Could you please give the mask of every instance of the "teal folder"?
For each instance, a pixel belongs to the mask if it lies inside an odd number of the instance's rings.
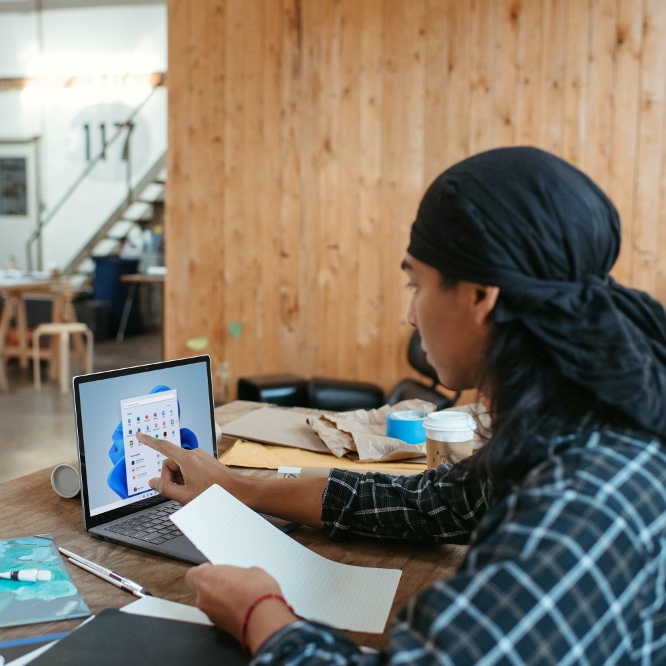
[[[24,569],[43,569],[51,572],[51,579],[47,581],[28,582],[0,579],[0,627],[7,627],[51,621],[57,621],[90,616],[90,612],[73,582],[51,535],[37,535],[33,536],[0,540],[0,571],[6,572]]]

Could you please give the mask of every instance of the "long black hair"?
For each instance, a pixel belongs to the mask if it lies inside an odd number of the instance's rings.
[[[491,387],[487,398],[488,410],[492,418],[492,431],[485,445],[477,455],[462,462],[460,472],[468,471],[488,483],[492,502],[498,501],[533,468],[548,457],[550,444],[554,435],[574,431],[586,419],[597,427],[605,425],[628,427],[637,427],[615,410],[609,409],[589,390],[565,378],[559,370],[540,341],[518,321],[494,325],[479,384]]]

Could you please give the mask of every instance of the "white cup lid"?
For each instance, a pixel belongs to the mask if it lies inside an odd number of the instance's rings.
[[[430,413],[423,423],[425,428],[439,431],[456,432],[467,432],[476,430],[477,424],[473,417],[468,412],[452,411],[439,411]]]

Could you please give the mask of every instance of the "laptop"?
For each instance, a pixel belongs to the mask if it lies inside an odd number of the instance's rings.
[[[164,457],[138,441],[137,432],[172,442],[185,449],[200,448],[217,458],[210,357],[204,355],[79,376],[72,379],[84,529],[96,538],[196,564],[206,561],[205,557],[176,527],[168,517],[182,506],[157,494],[148,484],[149,479],[160,475]],[[281,529],[287,532],[297,525],[272,517],[265,517]]]

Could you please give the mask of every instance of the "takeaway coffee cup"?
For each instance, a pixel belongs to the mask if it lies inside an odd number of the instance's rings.
[[[469,413],[458,411],[442,411],[429,414],[424,423],[426,434],[426,445],[427,467],[434,468],[442,464],[454,464],[474,453],[476,422]]]
[[[51,477],[51,482],[53,487],[57,494],[65,498],[72,498],[77,496],[80,491],[79,475],[77,469],[71,465],[64,463],[58,465],[52,470]]]

